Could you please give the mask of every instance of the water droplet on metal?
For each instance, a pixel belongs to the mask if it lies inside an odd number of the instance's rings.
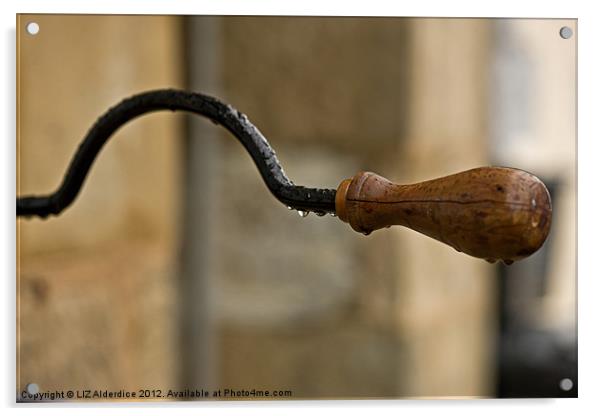
[[[306,198],[308,199],[312,198],[311,197],[310,193],[307,193]]]
[[[245,122],[248,122],[248,117],[243,113],[239,111],[237,111],[238,117],[242,119],[244,123]]]
[[[291,206],[287,206],[288,210],[292,210],[293,208]]]
[[[536,207],[536,200],[533,198],[531,201],[531,203],[532,207]]]
[[[299,216],[303,218],[308,216],[309,212],[307,211],[302,210],[298,210],[297,212]]]

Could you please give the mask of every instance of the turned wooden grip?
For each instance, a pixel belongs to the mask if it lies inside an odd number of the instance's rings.
[[[411,185],[397,185],[378,175],[368,172],[360,172],[354,178],[345,180],[339,186],[336,196],[336,213],[341,220],[349,223],[354,230],[367,234],[375,230],[393,225],[402,225],[445,243],[466,254],[491,261],[502,260],[507,263],[526,257],[538,250],[546,239],[551,225],[552,211],[550,195],[542,181],[530,173],[516,169],[496,167],[483,167],[440,178]]]

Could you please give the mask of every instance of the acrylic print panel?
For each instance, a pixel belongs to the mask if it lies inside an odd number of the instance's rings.
[[[17,401],[273,400],[312,399],[478,397],[577,397],[576,266],[576,20],[502,19],[64,15],[19,15],[17,21],[17,203],[21,215],[17,219]],[[107,123],[116,127],[141,109],[193,109],[228,127],[232,133],[186,111],[155,111],[117,128],[100,152],[72,203],[59,199],[18,199],[52,194],[59,186],[81,142],[100,115],[130,96],[159,88],[210,94],[242,112],[190,93],[155,93],[119,106],[92,131],[108,137]],[[548,237],[534,253],[511,264],[485,262],[483,252],[508,253],[539,228],[519,228],[547,210],[546,205],[521,202],[536,189],[547,189],[553,207]],[[342,203],[334,200],[340,183],[362,171],[375,172],[398,184],[411,184],[491,165],[519,169],[478,171],[421,188],[358,188],[359,202],[343,192]],[[284,179],[268,146],[247,123],[253,123],[267,139],[297,188]],[[39,210],[61,212],[41,220]],[[406,209],[382,208],[403,203]]]

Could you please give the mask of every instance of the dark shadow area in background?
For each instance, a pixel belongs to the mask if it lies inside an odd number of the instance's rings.
[[[498,361],[497,396],[501,398],[549,398],[562,397],[573,398],[578,397],[577,364],[577,350],[576,343],[563,342],[562,337],[552,331],[546,331],[533,327],[525,313],[514,306],[511,300],[521,298],[533,304],[537,304],[537,299],[545,294],[549,277],[550,249],[557,237],[553,227],[550,236],[540,251],[531,257],[516,263],[510,267],[498,265],[497,276],[499,284],[498,301],[499,328]],[[557,206],[555,198],[558,185],[555,180],[544,180],[552,198],[553,206]],[[566,391],[560,387],[563,379],[569,379],[573,382],[571,390]],[[520,292],[510,283],[517,279],[522,282]]]

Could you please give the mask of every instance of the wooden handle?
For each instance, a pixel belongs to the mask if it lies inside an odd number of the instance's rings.
[[[507,264],[530,255],[541,247],[547,236],[551,225],[552,211],[550,195],[542,181],[530,173],[516,169],[496,167],[482,167],[437,179],[410,185],[397,185],[378,175],[368,172],[360,172],[354,178],[344,180],[338,188],[336,196],[336,213],[341,220],[349,223],[354,230],[366,234],[378,229],[395,225],[402,225],[445,243],[466,254],[493,262],[501,259]]]

